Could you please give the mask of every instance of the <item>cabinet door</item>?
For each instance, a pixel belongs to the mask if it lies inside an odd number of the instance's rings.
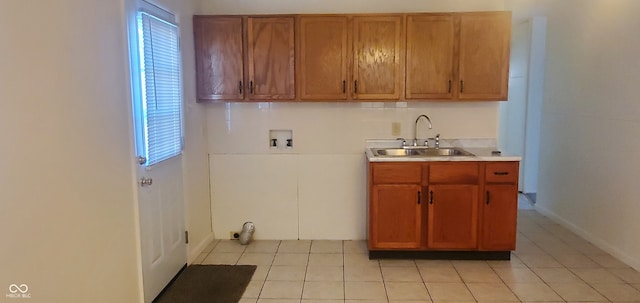
[[[404,33],[402,16],[379,16],[375,17],[354,17],[353,26],[354,43],[353,58],[353,83],[351,83],[354,99],[381,99],[398,100],[401,95],[401,85],[404,79],[404,71],[403,67],[404,59]]]
[[[299,46],[298,51],[298,80],[300,99],[305,100],[346,100],[348,60],[348,21],[346,16],[326,17],[301,16],[299,20],[298,35]]]
[[[280,17],[276,18],[266,17],[253,17],[248,19],[247,23],[249,99],[256,100],[291,100],[295,99],[294,74],[294,17]]]
[[[480,250],[498,251],[514,250],[516,242],[517,204],[517,196],[518,192],[517,185],[506,185],[485,185],[485,200],[482,205],[481,232]]]
[[[432,185],[428,187],[429,191],[428,212],[428,223],[427,247],[434,249],[470,249],[477,248],[477,231],[478,185]]]
[[[376,185],[372,186],[369,222],[369,248],[374,250],[377,249],[403,249],[418,248],[421,246],[422,232],[422,206],[421,187],[418,185],[402,184],[404,185]]]
[[[454,20],[452,15],[448,14],[426,15],[411,15],[407,17],[407,42],[406,49],[407,53],[406,64],[406,99],[452,99],[452,93],[454,61]]]
[[[493,12],[491,13],[469,13],[460,15],[460,35],[459,76],[458,99],[465,100],[507,100],[511,25],[511,14],[507,12]]]
[[[241,17],[222,17],[194,16],[194,30],[197,88],[197,96],[199,101],[212,100],[242,100],[244,96],[243,91],[243,30]]]

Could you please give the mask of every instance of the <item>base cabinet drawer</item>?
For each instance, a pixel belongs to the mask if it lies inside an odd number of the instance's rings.
[[[512,183],[517,184],[519,172],[519,167],[518,162],[494,162],[486,164],[485,169],[485,183]]]
[[[371,164],[370,171],[372,180],[374,184],[418,184],[421,182],[422,174],[421,165],[417,163],[377,163]]]

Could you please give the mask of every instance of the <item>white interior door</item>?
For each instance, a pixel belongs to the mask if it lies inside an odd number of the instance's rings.
[[[142,164],[138,170],[138,194],[140,221],[143,279],[145,298],[145,302],[151,302],[162,290],[187,262],[187,251],[185,237],[183,202],[182,171],[181,157],[179,156],[163,162],[150,168],[146,168]]]
[[[145,302],[152,302],[162,290],[187,262],[187,250],[184,217],[182,155],[182,85],[178,26],[173,23],[174,19],[173,15],[154,6],[146,5],[144,1],[140,1],[140,6],[131,20],[131,72],[132,76],[134,124],[137,160],[138,200],[140,221],[141,251],[144,297]]]

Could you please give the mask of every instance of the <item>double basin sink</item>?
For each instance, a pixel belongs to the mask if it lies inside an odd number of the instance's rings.
[[[371,148],[374,157],[440,157],[463,156],[473,156],[475,155],[460,148],[451,147],[443,148],[414,147],[404,147],[402,148]]]

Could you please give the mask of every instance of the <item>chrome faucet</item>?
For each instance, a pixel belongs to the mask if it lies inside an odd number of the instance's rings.
[[[414,127],[414,135],[413,146],[418,146],[417,131],[417,126],[419,121],[422,117],[426,118],[426,119],[428,123],[429,129],[432,129],[432,124],[430,119],[427,115],[421,114],[423,115],[418,116],[415,122]],[[425,146],[428,146],[428,141],[425,141]]]

